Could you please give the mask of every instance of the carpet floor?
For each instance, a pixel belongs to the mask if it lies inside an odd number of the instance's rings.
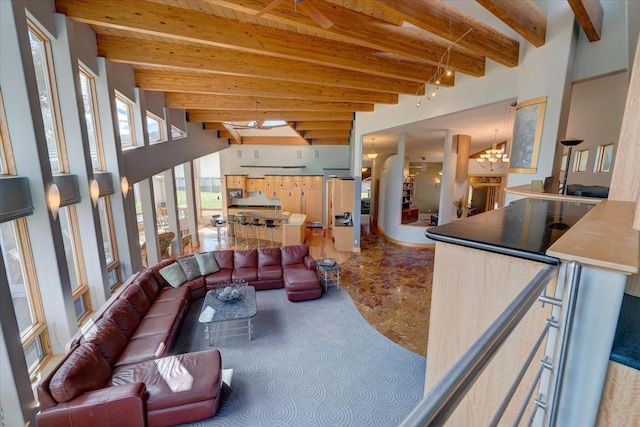
[[[253,340],[230,338],[218,342],[213,346],[221,351],[224,369],[234,369],[230,391],[225,392],[219,413],[211,419],[189,424],[195,426],[397,426],[422,398],[426,366],[425,358],[403,348],[382,335],[363,319],[347,292],[333,288],[317,300],[295,303],[288,302],[284,289],[256,292],[258,312],[254,321]],[[204,336],[204,327],[197,321],[203,299],[192,302],[175,347],[175,353],[191,352],[209,348]]]

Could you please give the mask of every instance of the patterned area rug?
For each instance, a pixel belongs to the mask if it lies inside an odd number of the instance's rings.
[[[191,424],[199,426],[397,426],[422,398],[426,364],[424,358],[399,346],[379,333],[363,319],[347,292],[332,288],[318,300],[295,303],[288,302],[284,289],[256,292],[258,311],[253,340],[230,338],[215,345],[221,351],[224,368],[234,369],[231,391],[225,395],[219,413],[211,419]],[[176,353],[208,349],[202,325],[197,321],[203,298],[192,302],[175,349]]]

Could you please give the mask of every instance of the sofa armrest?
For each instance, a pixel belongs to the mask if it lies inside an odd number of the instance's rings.
[[[108,427],[112,426],[133,427],[144,427],[146,423],[146,387],[144,383],[139,382],[109,387],[85,393],[68,402],[59,404],[37,414],[37,425],[40,427],[66,425],[90,425],[94,427]]]
[[[308,255],[304,257],[304,263],[306,268],[310,270],[314,270],[315,271],[317,265],[316,262],[311,256]]]

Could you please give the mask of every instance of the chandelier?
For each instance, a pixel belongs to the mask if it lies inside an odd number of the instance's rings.
[[[494,142],[491,149],[486,150],[485,153],[479,155],[479,158],[476,159],[478,164],[484,168],[488,170],[493,171],[501,168],[507,165],[509,161],[508,155],[504,152],[504,145],[501,149],[497,149],[497,135],[498,129],[495,129]]]
[[[370,152],[365,155],[370,159],[373,160],[379,155],[375,152],[374,146],[374,142],[375,138],[372,138],[371,141],[370,148]]]

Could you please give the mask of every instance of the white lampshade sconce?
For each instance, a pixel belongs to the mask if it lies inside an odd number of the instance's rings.
[[[127,178],[125,177],[127,176],[123,176],[121,179],[121,190],[124,198],[126,199],[130,189],[130,186]]]
[[[54,220],[57,218],[58,211],[60,207],[61,201],[61,197],[60,192],[56,184],[51,184],[47,192],[47,204],[52,216]]]
[[[94,179],[92,179],[90,183],[89,190],[90,188],[90,197],[94,207],[96,207],[100,196],[100,188],[98,182]]]

